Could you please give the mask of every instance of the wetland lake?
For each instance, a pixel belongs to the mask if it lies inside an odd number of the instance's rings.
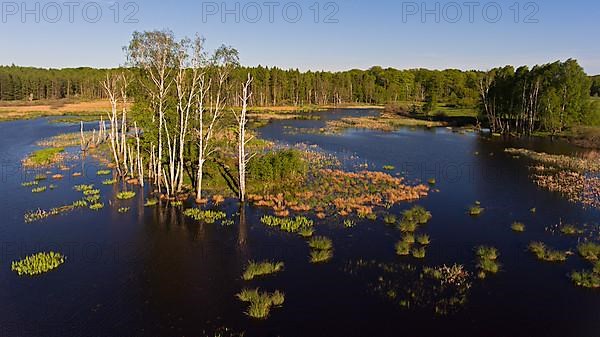
[[[578,255],[577,247],[582,241],[598,242],[600,212],[540,187],[531,178],[534,159],[505,152],[510,148],[520,148],[542,153],[573,156],[586,156],[590,152],[559,141],[539,138],[511,139],[457,129],[439,128],[402,128],[393,132],[353,129],[334,134],[319,133],[327,121],[354,116],[376,115],[378,111],[345,109],[313,113],[319,119],[274,121],[257,129],[258,136],[281,147],[305,149],[339,161],[339,169],[349,172],[376,171],[403,178],[406,185],[427,185],[430,193],[418,200],[401,202],[374,209],[377,218],[331,216],[317,217],[311,212],[293,212],[314,221],[314,235],[332,239],[333,255],[327,263],[310,263],[310,249],[302,237],[263,225],[261,219],[272,211],[249,203],[240,208],[238,201],[229,198],[218,205],[209,204],[206,208],[224,212],[229,222],[204,223],[185,216],[183,209],[196,206],[190,199],[181,205],[145,207],[149,188],[127,187],[137,193],[132,199],[120,200],[115,196],[123,189],[122,183],[103,184],[109,177],[97,174],[108,166],[92,156],[81,157],[77,147],[67,148],[64,166],[32,171],[21,166],[21,160],[37,148],[38,140],[80,130],[77,124],[51,123],[48,118],[0,123],[0,159],[2,163],[2,188],[0,192],[2,253],[0,276],[0,328],[4,336],[212,336],[216,335],[273,336],[597,336],[600,329],[600,291],[576,286],[570,273],[591,268],[590,263]],[[431,212],[431,219],[418,227],[417,234],[428,235],[425,257],[399,256],[394,246],[407,235],[387,221],[418,205]],[[22,277],[11,270],[11,262],[43,250],[64,253],[66,262],[54,271],[34,277]],[[95,210],[83,208],[28,223],[23,215],[37,209],[46,210],[76,201],[82,196],[73,186],[93,183],[105,207]],[[235,296],[248,287],[285,293],[285,303],[272,309],[267,320],[257,320],[247,316],[248,305]],[[249,261],[283,261],[283,271],[248,281],[241,277]],[[542,241],[550,248],[566,252],[566,262],[543,262],[528,250],[531,242]],[[498,272],[482,274],[476,251],[480,245],[497,248]],[[460,264],[463,277],[460,282],[428,277],[426,269]],[[42,193],[32,193],[32,187],[22,186],[41,174],[48,176],[35,185],[49,187]],[[561,231],[561,223],[576,226],[577,234],[567,235]],[[522,233],[510,228],[515,221],[526,225]],[[477,217],[469,213],[476,204],[484,210]],[[90,123],[84,126],[90,130],[98,124]],[[51,178],[60,173],[63,179]]]

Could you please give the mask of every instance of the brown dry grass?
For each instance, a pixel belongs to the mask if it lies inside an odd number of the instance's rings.
[[[28,102],[22,102],[23,104],[9,103],[0,104],[0,120],[28,119],[45,116],[82,115],[102,115],[111,110],[110,103],[106,100],[84,101],[79,102],[59,100],[60,101]]]

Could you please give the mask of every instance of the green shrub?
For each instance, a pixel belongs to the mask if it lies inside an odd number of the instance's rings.
[[[289,181],[304,177],[307,171],[307,165],[299,151],[295,150],[285,150],[281,151],[271,152],[261,155],[256,156],[248,163],[248,179],[255,181],[266,182]]]

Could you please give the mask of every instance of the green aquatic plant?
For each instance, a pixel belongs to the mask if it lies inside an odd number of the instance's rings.
[[[395,170],[395,166],[389,165],[385,165],[381,168],[386,171],[391,171]]]
[[[136,192],[132,191],[123,191],[118,193],[117,192],[116,198],[120,200],[128,200],[134,198],[136,194]]]
[[[333,256],[333,251],[331,250],[326,250],[312,249],[310,253],[310,262],[313,263],[321,263],[329,261]]]
[[[51,190],[55,190],[54,189],[58,188],[58,186],[54,184],[51,184],[47,187]]]
[[[96,189],[91,189],[87,190],[84,190],[83,193],[86,196],[98,195],[100,194],[100,190]]]
[[[118,212],[121,213],[126,213],[130,211],[130,207],[122,207],[118,209]]]
[[[416,241],[414,234],[410,233],[405,233],[402,237],[402,241],[410,244],[414,244]]]
[[[436,183],[436,179],[434,178],[430,178],[429,180],[428,178],[428,183],[431,185],[435,185]]]
[[[600,244],[592,242],[586,242],[579,244],[577,248],[580,255],[585,259],[589,261],[597,261],[600,257]]]
[[[100,195],[99,195],[95,194],[97,195],[92,195],[88,196],[83,199],[84,200],[89,203],[93,203],[91,204],[97,203],[101,199]]]
[[[39,181],[35,180],[34,181],[30,181],[21,183],[21,186],[24,187],[30,187],[37,186],[39,183]]]
[[[371,221],[376,221],[377,219],[377,214],[373,213],[370,213],[366,215],[366,218]]]
[[[236,295],[239,300],[250,303],[248,310],[246,314],[251,317],[259,319],[266,319],[269,315],[271,308],[281,306],[285,300],[284,294],[278,291],[272,293],[262,292],[257,288],[255,289],[244,289]]]
[[[511,225],[511,229],[516,232],[524,232],[526,227],[525,226],[523,223],[519,222],[515,222]]]
[[[411,247],[411,243],[402,240],[398,242],[397,242],[395,246],[396,254],[402,256],[406,256],[410,254]]]
[[[529,246],[529,250],[539,259],[543,261],[552,262],[561,262],[566,261],[568,256],[567,252],[558,251],[548,248],[544,243],[540,242],[532,242]]]
[[[353,220],[349,219],[345,219],[344,222],[344,227],[346,228],[350,228],[354,227],[356,223]]]
[[[88,204],[86,200],[77,200],[72,203],[72,206],[75,208],[84,208],[88,206]]]
[[[576,271],[572,272],[570,276],[572,281],[578,286],[588,288],[600,288],[600,273],[592,271],[593,272],[587,271]]]
[[[418,226],[417,223],[409,221],[405,221],[403,220],[398,226],[399,230],[406,233],[412,233],[416,231]]]
[[[34,180],[39,182],[40,181],[46,180],[47,178],[48,177],[44,174],[39,174],[34,177]]]
[[[64,153],[64,148],[45,148],[36,151],[30,154],[23,162],[26,167],[42,167],[51,165],[56,163],[60,161],[63,156],[62,153]]]
[[[580,234],[583,232],[575,226],[570,224],[565,224],[561,226],[560,225],[559,229],[562,234],[567,235],[575,235]]]
[[[402,222],[412,222],[418,224],[426,224],[432,218],[432,214],[424,208],[420,206],[415,206],[412,208],[404,211],[403,214]]]
[[[76,191],[80,192],[89,191],[87,190],[92,190],[94,189],[94,185],[92,184],[81,184],[79,185],[75,185],[74,188]]]
[[[478,277],[482,279],[486,277],[487,273],[496,274],[500,269],[500,264],[497,260],[499,256],[499,252],[495,247],[483,246],[479,246],[475,249],[477,257],[477,267],[479,270]]]
[[[297,216],[294,218],[282,218],[266,215],[261,218],[260,222],[269,227],[277,227],[281,230],[287,232],[294,233],[298,233],[301,229],[306,228],[310,228],[314,225],[313,221],[305,217],[301,216]]]
[[[309,247],[314,249],[323,250],[331,250],[333,246],[332,242],[329,238],[321,236],[316,236],[311,238],[308,242]]]
[[[284,266],[284,262],[273,262],[267,261],[259,262],[249,261],[249,262],[242,276],[243,279],[247,281],[251,280],[258,276],[268,275],[279,272],[279,271],[283,270]]]
[[[103,208],[104,208],[104,204],[99,202],[95,203],[94,203],[90,205],[89,204],[89,209],[94,210],[99,210]]]
[[[33,276],[45,273],[55,269],[65,262],[65,256],[59,253],[51,252],[47,253],[41,252],[33,255],[28,256],[21,260],[12,262],[11,269],[19,275],[24,275]]]
[[[481,203],[478,201],[476,201],[474,205],[469,208],[469,214],[472,216],[478,216],[482,214],[485,209],[482,206],[481,208]]]
[[[147,199],[144,205],[146,207],[150,207],[154,206],[158,204],[158,199],[154,198],[149,198],[151,199]]]
[[[306,238],[311,237],[314,233],[314,229],[311,227],[303,227],[299,229],[298,232],[299,235]]]
[[[427,276],[434,279],[439,281],[443,285],[452,285],[456,286],[467,285],[470,287],[470,273],[466,269],[464,265],[456,264],[452,266],[447,266],[445,265],[437,267],[424,267],[421,275]]]
[[[116,183],[118,181],[115,179],[107,179],[102,182],[103,185],[112,185]]]
[[[421,259],[425,258],[426,252],[425,247],[416,247],[411,250],[413,258],[416,258]]]
[[[395,224],[397,220],[396,216],[392,214],[388,214],[384,216],[384,222],[387,224]]]
[[[235,223],[233,219],[224,219],[221,221],[221,225],[224,226],[233,226]]]
[[[170,201],[170,206],[175,207],[179,207],[183,206],[183,201],[179,200],[174,200],[176,201]]]
[[[200,221],[209,224],[213,224],[217,221],[225,219],[227,217],[226,213],[221,211],[207,210],[203,210],[196,208],[191,208],[184,211],[184,215],[189,217],[197,221]]]
[[[495,260],[498,258],[499,254],[497,249],[493,247],[485,246],[480,246],[476,248],[476,254],[479,258],[484,259],[491,260]]]
[[[47,189],[47,187],[45,186],[40,186],[40,187],[32,189],[31,193],[41,193],[46,191]]]
[[[429,235],[425,234],[421,234],[423,235],[418,235],[416,238],[416,240],[419,244],[424,245],[429,245],[431,241]]]
[[[110,175],[112,173],[111,170],[98,170],[97,173],[98,176]]]

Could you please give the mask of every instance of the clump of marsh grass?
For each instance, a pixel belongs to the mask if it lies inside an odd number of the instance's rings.
[[[123,191],[118,193],[117,192],[116,198],[120,200],[126,200],[134,198],[136,194],[136,192],[132,191]]]
[[[432,214],[424,208],[420,206],[414,206],[413,208],[404,211],[403,214],[402,222],[410,222],[415,223],[420,225],[425,224],[432,218]]]
[[[267,215],[266,215],[261,218],[261,223],[269,227],[275,227],[285,232],[294,233],[299,233],[302,229],[306,229],[312,228],[315,223],[311,220],[302,216],[298,216],[294,218],[290,218],[284,217],[283,218]],[[308,233],[308,229],[303,233]]]
[[[30,192],[35,193],[42,193],[46,191],[47,189],[47,187],[45,186],[41,186],[36,188],[35,188]]]
[[[411,250],[413,258],[416,258],[421,259],[425,258],[426,252],[425,247],[416,247]]]
[[[402,221],[398,226],[399,230],[406,233],[412,233],[416,231],[417,229],[417,223],[409,221]]]
[[[265,319],[269,316],[271,308],[280,306],[284,303],[285,297],[283,293],[276,291],[272,293],[262,292],[257,288],[255,289],[244,289],[236,295],[241,301],[250,303],[246,314],[251,317],[259,319]]]
[[[565,235],[572,235],[570,236],[581,234],[582,232],[580,229],[573,225],[569,224],[565,224],[559,227],[560,232]]]
[[[481,207],[481,203],[478,201],[476,201],[474,205],[469,208],[469,214],[472,216],[478,216],[482,214],[485,208]]]
[[[209,224],[214,224],[216,221],[226,219],[226,213],[221,211],[207,210],[203,210],[196,208],[191,208],[184,211],[184,215],[185,215],[197,221],[200,221]]]
[[[86,196],[98,195],[100,194],[100,190],[96,189],[89,189],[91,190],[87,190],[83,191],[83,194]]]
[[[544,243],[540,242],[532,242],[529,246],[529,250],[539,259],[543,261],[552,262],[562,262],[567,260],[568,253],[551,249],[547,247]]]
[[[310,262],[313,263],[321,263],[329,261],[333,256],[333,251],[331,250],[324,250],[312,249],[310,253]]]
[[[344,227],[347,228],[351,228],[355,226],[356,225],[355,221],[354,221],[350,219],[345,219],[344,222]]]
[[[434,279],[439,280],[443,287],[445,285],[460,286],[465,285],[470,289],[470,279],[471,275],[466,269],[464,265],[455,264],[452,266],[448,266],[444,265],[439,267],[423,267],[423,275],[430,277]]]
[[[103,185],[112,185],[116,183],[118,181],[115,179],[107,179],[102,182]]]
[[[391,171],[395,170],[395,166],[391,165],[385,165],[381,168],[386,171]]]
[[[414,234],[410,233],[405,233],[402,238],[402,241],[410,244],[414,244],[416,241]]]
[[[402,240],[398,242],[397,242],[395,246],[396,254],[402,256],[408,256],[410,253],[411,247],[411,243]]]
[[[329,260],[333,257],[333,246],[332,241],[328,238],[321,236],[317,236],[311,238],[308,242],[309,247],[312,249],[310,253],[310,261],[313,263],[320,263],[325,262]]]
[[[34,177],[34,180],[39,182],[40,181],[46,180],[47,178],[48,177],[44,174],[39,174]]]
[[[516,232],[524,232],[526,227],[525,226],[523,223],[519,222],[515,222],[511,225],[511,229]]]
[[[94,189],[94,185],[92,184],[81,184],[79,185],[75,185],[74,188],[76,191],[80,192],[89,191],[87,190],[92,190]]]
[[[600,273],[592,271],[576,271],[572,272],[570,276],[572,281],[578,286],[588,288],[600,288]]]
[[[126,213],[130,211],[130,207],[122,207],[118,209],[118,212],[121,213]]]
[[[94,203],[90,205],[89,204],[89,209],[94,210],[99,210],[103,208],[104,208],[104,204],[100,202],[96,202],[98,203]]]
[[[45,273],[57,268],[65,262],[65,256],[59,253],[51,252],[47,253],[41,252],[36,254],[35,254],[18,261],[13,261],[11,265],[11,269],[16,272],[19,276],[24,275],[33,276]]]
[[[147,199],[144,205],[146,207],[150,207],[154,206],[158,204],[158,199],[154,198],[149,198],[151,199]]]
[[[267,275],[279,272],[279,271],[283,270],[284,266],[284,262],[273,262],[267,261],[259,262],[249,261],[249,262],[242,276],[244,280],[248,281],[253,279],[258,276]]]
[[[98,176],[102,176],[109,175],[112,173],[111,170],[98,170],[97,173]]]
[[[74,201],[72,205],[75,208],[84,208],[88,206],[88,204],[86,200],[76,200],[78,201]]]
[[[487,275],[487,273],[494,274],[498,272],[500,268],[500,264],[497,260],[499,256],[499,251],[494,247],[484,246],[480,246],[476,248],[477,261],[477,268],[479,269],[478,278],[485,278]]]
[[[311,237],[314,233],[314,229],[311,227],[304,227],[300,229],[299,228],[298,233],[299,235],[306,238]]]
[[[595,261],[599,260],[600,256],[600,244],[592,242],[585,242],[580,244],[579,244],[577,248],[580,255],[585,259],[589,261]]]
[[[429,180],[428,178],[428,183],[431,185],[435,185],[436,183],[436,179],[434,178],[430,178]]]
[[[89,203],[97,203],[101,199],[100,195],[91,195],[86,197],[85,196],[84,200]]]
[[[425,234],[421,234],[423,235],[419,235],[416,237],[416,241],[420,244],[425,246],[430,244],[431,241],[429,235]]]
[[[39,183],[39,181],[35,180],[31,181],[21,183],[21,186],[24,187],[30,187],[37,186]]]
[[[329,250],[333,248],[332,242],[329,238],[321,236],[317,236],[312,238],[308,241],[308,243],[310,248],[314,249],[323,250]]]
[[[390,224],[395,224],[397,220],[396,216],[392,214],[388,214],[384,216],[384,222],[387,224],[392,225]]]

